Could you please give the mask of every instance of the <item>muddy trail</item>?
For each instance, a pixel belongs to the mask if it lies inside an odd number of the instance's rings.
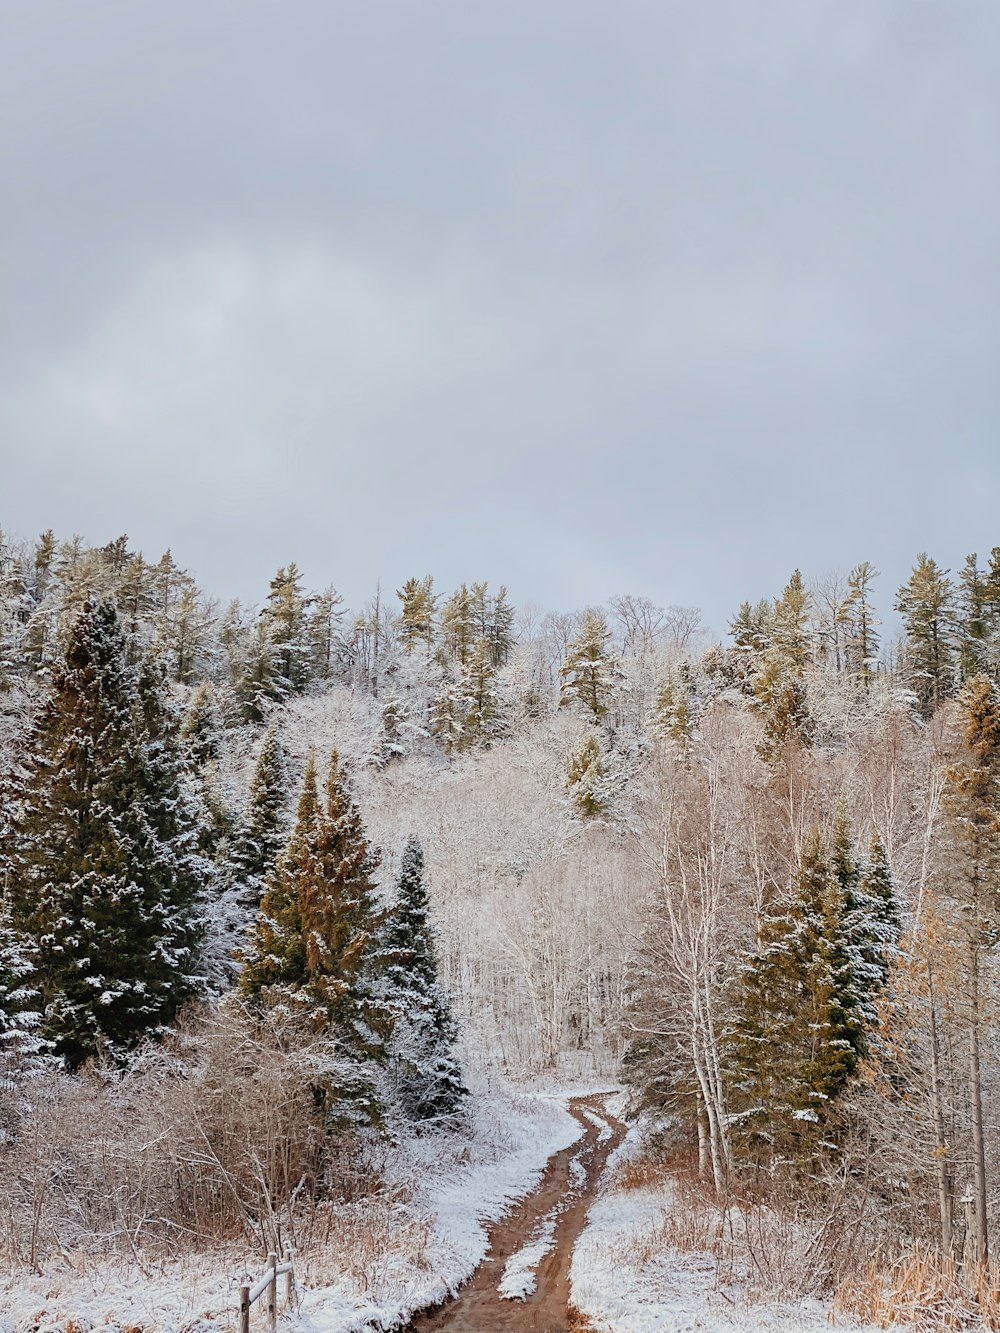
[[[415,1317],[405,1333],[566,1333],[576,1325],[570,1309],[569,1275],[573,1251],[607,1159],[624,1135],[626,1126],[606,1110],[602,1095],[571,1099],[568,1109],[586,1130],[583,1137],[550,1159],[538,1189],[491,1229],[489,1254],[456,1296],[435,1310]]]

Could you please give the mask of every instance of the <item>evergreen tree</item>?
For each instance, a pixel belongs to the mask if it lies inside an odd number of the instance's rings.
[[[466,748],[477,745],[487,747],[502,734],[504,727],[501,711],[501,704],[495,681],[492,650],[487,642],[481,639],[476,644],[470,656],[464,676],[466,707],[461,748]]]
[[[792,674],[801,674],[809,659],[811,647],[808,623],[811,600],[804,584],[801,573],[797,568],[793,573],[781,596],[775,603],[771,632],[771,648],[778,656],[784,668]]]
[[[910,682],[925,717],[930,717],[952,690],[956,671],[954,590],[946,570],[942,570],[926,553],[920,553],[908,582],[899,589],[895,608],[903,617],[906,634],[906,664]]]
[[[561,670],[560,706],[572,704],[578,706],[596,722],[601,722],[607,715],[622,673],[619,664],[610,647],[611,634],[604,616],[598,611],[588,610],[584,615],[579,634],[569,645]]]
[[[408,731],[417,730],[411,726],[409,710],[404,702],[395,694],[390,694],[383,703],[379,730],[369,762],[379,769],[386,767],[393,759],[400,758],[406,754],[405,738]]]
[[[271,583],[265,606],[261,614],[273,650],[272,654],[275,676],[271,686],[271,698],[282,699],[303,692],[309,680],[310,668],[310,647],[307,623],[307,613],[312,601],[304,596],[301,585],[301,574],[293,561],[286,567],[279,568]]]
[[[410,578],[397,593],[402,603],[399,622],[404,647],[409,652],[420,643],[429,649],[433,644],[437,598],[433,591],[433,580],[430,575],[422,579]]]
[[[440,626],[442,643],[446,652],[451,659],[465,666],[468,661],[476,635],[476,626],[473,611],[472,598],[465,583],[446,601],[442,609]]]
[[[251,782],[248,809],[242,825],[234,837],[231,855],[231,876],[239,884],[241,900],[249,910],[256,910],[260,903],[266,880],[274,870],[288,837],[289,778],[286,753],[281,741],[277,724],[273,721],[264,734]]]
[[[983,670],[989,663],[990,633],[989,592],[986,578],[978,566],[977,557],[974,553],[967,556],[958,577],[956,620],[959,675],[963,681]]]
[[[38,993],[32,982],[33,970],[30,945],[14,928],[7,903],[0,899],[0,1145],[11,1138],[18,1109],[17,1103],[23,1084],[43,1071],[51,1063],[50,1046],[41,1035],[41,1018]]]
[[[893,960],[897,957],[901,928],[899,905],[892,873],[885,847],[877,831],[873,831],[866,865],[862,869],[858,890],[859,907],[863,914],[863,926],[856,934],[863,962],[875,991],[882,990],[887,985]]]
[[[845,646],[848,669],[860,678],[866,690],[869,688],[879,649],[878,623],[871,602],[871,585],[879,572],[867,561],[863,561],[852,570],[848,577],[849,594],[846,605],[846,635]]]
[[[142,654],[135,666],[113,602],[87,603],[77,621],[52,693],[31,728],[27,772],[19,791],[9,872],[14,928],[32,940],[33,983],[38,989],[43,1015],[43,1033],[72,1068],[105,1047],[125,1048],[171,1020],[180,1002],[193,992],[199,925],[198,907],[208,874],[198,846],[203,833],[199,811],[187,785],[178,723],[159,660]]]
[[[832,1144],[834,1104],[856,1067],[861,1034],[852,993],[845,990],[845,925],[840,888],[816,835],[804,850],[795,887],[776,912],[763,918],[757,948],[744,968],[736,1000],[736,1011],[727,1057],[733,1145],[746,1163],[772,1168],[784,1162],[803,1167]]]
[[[599,737],[590,730],[567,759],[566,789],[578,814],[585,818],[597,817],[605,812],[608,802],[605,759]]]
[[[404,849],[395,903],[387,914],[381,933],[381,947],[386,966],[380,986],[393,1024],[390,1051],[391,1070],[398,1098],[407,1116],[423,1123],[452,1121],[467,1093],[454,1049],[458,1028],[439,982],[437,957],[424,876],[424,855],[419,841],[412,836]]]
[[[450,673],[444,679],[434,699],[430,730],[440,741],[446,753],[450,755],[464,748],[466,740],[467,699],[464,684]]]
[[[662,740],[674,742],[686,756],[689,750],[694,729],[695,718],[693,700],[689,689],[679,672],[670,672],[664,679],[655,699],[651,724],[654,734]]]
[[[761,757],[768,763],[775,763],[785,755],[789,746],[793,744],[810,745],[814,732],[814,726],[809,712],[805,687],[801,678],[790,666],[786,656],[774,649],[769,649],[753,685],[753,707],[763,720],[764,733],[758,747]]]
[[[327,681],[332,678],[336,662],[343,649],[342,623],[344,618],[343,598],[331,585],[315,598],[308,620],[309,677],[316,680]]]
[[[507,664],[515,642],[514,626],[515,610],[508,600],[507,587],[501,586],[493,601],[491,619],[485,638],[489,645],[492,666],[498,670]]]
[[[378,991],[381,956],[378,943],[379,914],[373,875],[378,863],[365,837],[359,813],[348,792],[345,775],[334,750],[326,790],[325,807],[319,799],[314,758],[309,759],[292,835],[267,883],[259,917],[251,933],[240,978],[241,989],[254,1002],[268,1008],[283,1006],[302,1015],[314,1030],[327,1034],[342,1057],[351,1062],[353,1074],[338,1090],[338,1097],[353,1102],[357,1116],[374,1123],[381,1115],[373,1078],[364,1072],[364,1065],[385,1061],[390,1020]]]

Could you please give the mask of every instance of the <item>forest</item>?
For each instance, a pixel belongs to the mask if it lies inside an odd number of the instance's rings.
[[[658,1233],[663,1248],[710,1250],[721,1270],[750,1272],[760,1292],[821,1296],[846,1319],[998,1323],[1000,1224],[1000,547],[952,572],[921,552],[901,588],[883,588],[871,563],[812,576],[797,569],[770,596],[736,605],[723,643],[708,633],[698,610],[624,594],[573,612],[541,610],[481,581],[445,591],[421,573],[351,609],[332,585],[313,591],[294,562],[278,569],[257,606],[219,602],[167,553],[148,559],[122,536],[101,547],[48,531],[35,540],[0,534],[0,1075],[0,1247],[11,1270],[35,1271],[82,1248],[142,1265],[241,1241],[265,1251],[292,1235],[303,1251],[340,1207],[367,1194],[394,1142],[459,1142],[485,1090],[533,1085],[624,1089],[624,1116],[637,1127],[636,1178],[673,1181],[674,1219]]]

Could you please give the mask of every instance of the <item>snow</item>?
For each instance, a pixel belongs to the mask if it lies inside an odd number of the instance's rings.
[[[397,1165],[398,1181],[413,1184],[414,1195],[406,1207],[411,1216],[432,1219],[422,1263],[390,1267],[367,1292],[359,1291],[356,1281],[348,1276],[305,1295],[301,1328],[309,1333],[346,1333],[350,1330],[387,1328],[408,1318],[415,1310],[439,1303],[454,1293],[484,1258],[488,1248],[487,1225],[508,1212],[513,1204],[537,1186],[548,1157],[575,1142],[584,1131],[558,1099],[528,1094],[478,1099],[473,1151],[458,1143],[454,1153],[444,1154],[428,1139],[413,1140]]]
[[[487,1253],[487,1227],[536,1187],[550,1155],[574,1143],[584,1131],[559,1098],[493,1090],[472,1097],[472,1133],[409,1138],[387,1152],[384,1187],[380,1195],[335,1209],[333,1238],[300,1254],[296,1271],[302,1289],[300,1318],[292,1326],[300,1333],[354,1333],[391,1328],[419,1309],[443,1301],[470,1275]],[[195,1259],[147,1263],[144,1272],[135,1267],[73,1254],[41,1275],[22,1273],[0,1277],[0,1333],[65,1333],[72,1322],[77,1333],[119,1333],[138,1327],[148,1333],[222,1333],[233,1328],[239,1285],[262,1274],[265,1261],[241,1248],[231,1248]]]
[[[536,1237],[509,1258],[497,1290],[502,1299],[522,1299],[535,1291],[537,1284],[536,1270],[541,1262],[554,1246],[558,1209],[545,1217],[540,1225]]]
[[[709,1252],[687,1252],[667,1245],[657,1235],[670,1213],[673,1197],[670,1182],[628,1191],[614,1186],[615,1166],[637,1151],[638,1134],[634,1128],[608,1161],[602,1192],[590,1210],[587,1225],[575,1248],[570,1274],[572,1302],[598,1333],[760,1333],[814,1333],[831,1328],[830,1304],[808,1298],[786,1304],[751,1302],[740,1284],[720,1281],[715,1257]],[[838,1317],[836,1327],[858,1331],[861,1326]]]

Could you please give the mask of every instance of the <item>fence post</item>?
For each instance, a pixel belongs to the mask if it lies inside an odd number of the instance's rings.
[[[239,1316],[238,1333],[249,1333],[250,1304],[249,1297],[250,1287],[245,1285],[240,1287],[240,1295]]]
[[[293,1259],[292,1252],[290,1247],[286,1247],[284,1255],[285,1262],[290,1266],[285,1276],[285,1301],[286,1309],[291,1309],[293,1300],[294,1290],[294,1280]]]
[[[269,1252],[267,1259],[267,1265],[270,1270],[270,1279],[267,1290],[268,1311],[272,1333],[276,1329],[277,1315],[277,1256],[275,1252]]]

